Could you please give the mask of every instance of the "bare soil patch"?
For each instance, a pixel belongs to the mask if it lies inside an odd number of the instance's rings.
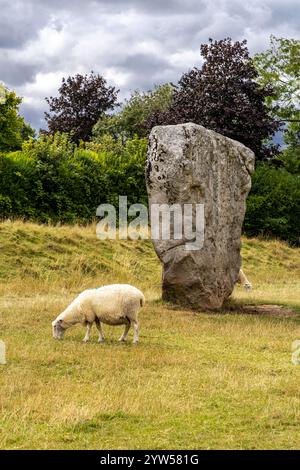
[[[257,305],[231,305],[228,310],[233,313],[247,314],[264,315],[278,317],[285,317],[283,318],[292,317],[296,317],[298,313],[294,310],[285,306],[273,304],[259,304]]]

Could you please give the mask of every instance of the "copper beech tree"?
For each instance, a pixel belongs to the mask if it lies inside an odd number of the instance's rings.
[[[73,77],[63,78],[62,83],[58,91],[58,96],[46,98],[50,111],[45,113],[45,118],[48,125],[49,133],[53,134],[58,131],[71,133],[70,134],[74,142],[85,141],[89,140],[92,134],[92,128],[103,114],[117,106],[117,97],[118,91],[115,87],[107,86],[106,80],[98,74],[92,72],[88,75],[82,75],[78,74]]]
[[[254,151],[258,159],[270,158],[276,151],[276,147],[268,142],[279,128],[279,122],[270,115],[265,98],[273,94],[272,86],[266,85],[260,85],[257,81],[258,73],[249,54],[245,40],[241,42],[232,42],[230,38],[226,38],[217,42],[210,39],[208,44],[201,45],[201,54],[204,60],[202,68],[194,68],[182,76],[174,92],[171,106],[167,111],[153,113],[144,124],[148,131],[155,125],[191,122],[202,125],[241,142]]]

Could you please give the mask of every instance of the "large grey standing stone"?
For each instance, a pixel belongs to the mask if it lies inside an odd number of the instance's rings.
[[[251,186],[251,174],[254,169],[254,153],[242,144],[198,125],[188,123],[179,125],[154,127],[150,135],[146,171],[146,179],[150,211],[152,204],[180,204],[193,203],[204,204],[204,213],[205,223],[203,248],[193,251],[187,250],[186,240],[163,240],[161,236],[152,242],[157,254],[163,264],[163,277],[162,281],[163,299],[185,306],[196,308],[220,308],[225,300],[229,297],[237,280],[241,263],[240,250],[241,229],[245,213],[245,201]]]

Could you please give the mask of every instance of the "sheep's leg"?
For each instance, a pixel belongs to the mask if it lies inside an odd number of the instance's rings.
[[[90,322],[86,322],[86,334],[83,340],[84,343],[85,341],[85,343],[89,341],[90,337],[90,333],[92,324]]]
[[[96,319],[95,321],[97,329],[98,329],[99,333],[99,337],[98,341],[99,343],[103,342],[105,338],[104,335],[102,327],[102,325],[99,319]]]
[[[126,340],[131,324],[132,323],[128,320],[129,321],[125,324],[125,328],[124,332],[119,339],[120,342],[124,342]]]
[[[136,320],[133,321],[134,332],[134,336],[133,343],[136,344],[138,343],[139,336],[138,321]]]
[[[246,290],[250,290],[252,289],[252,285],[247,278],[244,273],[242,269],[240,269],[239,273],[238,282],[240,282]]]

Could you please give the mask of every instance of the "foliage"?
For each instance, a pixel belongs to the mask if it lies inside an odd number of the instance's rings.
[[[257,167],[252,179],[252,188],[247,200],[247,210],[244,225],[245,233],[250,236],[264,235],[276,237],[287,240],[293,244],[300,245],[300,179],[298,175],[293,175],[284,169],[275,169],[266,164],[262,164]]]
[[[29,126],[31,125],[25,123],[24,118],[19,115],[19,107],[22,101],[13,91],[9,91],[5,89],[4,94],[0,102],[0,152],[6,152],[16,150],[21,148],[23,142],[34,135],[34,130]]]
[[[282,160],[287,171],[292,174],[296,174],[296,175],[300,176],[300,146],[290,146],[284,150],[281,155],[281,160]]]
[[[89,75],[82,75],[78,74],[73,77],[63,78],[62,83],[58,91],[60,96],[45,98],[50,108],[50,113],[46,112],[45,116],[50,133],[61,132],[69,132],[72,136],[73,141],[78,143],[81,139],[85,141],[89,140],[92,134],[92,128],[98,120],[106,111],[114,109],[116,105],[118,90],[111,86],[107,86],[106,81],[102,76],[92,73]]]
[[[146,149],[146,140],[140,140],[136,137],[127,140],[124,146],[114,142],[111,137],[107,137],[99,144],[89,144],[78,146],[71,142],[68,135],[58,133],[53,136],[40,136],[36,141],[32,140],[24,144],[21,151],[2,155],[0,159],[0,210],[1,218],[10,217],[19,217],[46,222],[65,222],[90,221],[95,217],[97,205],[106,202],[118,204],[118,195],[127,195],[129,203],[146,202],[146,192],[144,178],[144,169]]]
[[[147,204],[147,198],[144,175],[147,142],[146,138],[140,139],[136,136],[123,142],[120,136],[117,141],[110,135],[104,135],[95,142],[82,143],[78,146],[72,142],[67,134],[56,134],[52,136],[41,136],[36,140],[31,140],[23,144],[22,151],[8,153],[0,156],[0,210],[1,218],[13,218],[20,217],[26,220],[36,220],[42,222],[61,222],[70,223],[91,221],[95,218],[96,210],[101,203],[110,203],[118,207],[118,195],[128,196],[128,204],[139,203]],[[249,235],[261,235],[273,236],[287,240],[294,244],[299,244],[300,198],[300,178],[284,169],[275,169],[265,165],[259,165],[253,177],[253,187],[248,199],[244,230]],[[295,161],[286,155],[286,165],[289,170],[299,171],[299,167],[294,168]]]
[[[204,126],[243,143],[254,151],[258,160],[268,157],[276,150],[271,146],[266,146],[265,142],[271,139],[274,133],[278,128],[278,123],[270,116],[264,99],[274,93],[269,85],[259,86],[256,81],[258,74],[249,56],[245,41],[232,43],[230,38],[218,41],[210,39],[208,44],[201,44],[201,53],[204,59],[204,63],[201,69],[194,68],[182,76],[174,93],[174,99],[169,111],[162,113],[154,113],[147,122],[149,131],[155,124],[174,124],[186,122],[193,122]]]
[[[153,90],[146,92],[135,91],[131,96],[129,100],[125,100],[125,103],[122,109],[118,114],[112,115],[104,115],[95,126],[93,130],[94,139],[95,141],[103,135],[109,133],[116,139],[121,135],[123,138],[132,137],[137,134],[140,138],[147,136],[148,130],[144,124],[151,115],[156,112],[165,112],[170,106],[174,90],[174,86],[170,84],[163,84],[165,85],[155,86]]]
[[[276,105],[273,111],[274,115],[285,121],[297,120],[300,123],[300,45],[300,41],[295,39],[278,38],[272,35],[270,36],[270,48],[254,57],[254,62],[259,74],[257,78],[258,82],[263,86],[271,84],[275,93],[267,97],[267,102],[269,106]]]
[[[101,162],[105,172],[108,188],[106,198],[106,202],[116,205],[118,204],[118,196],[123,195],[128,197],[128,204],[138,203],[147,204],[147,199],[144,172],[147,148],[147,138],[139,139],[137,135],[132,138],[128,138],[123,145],[121,136],[115,141],[111,135],[103,135],[101,139],[99,138],[97,143],[92,142],[85,145],[86,149],[95,152],[97,161]]]
[[[193,121],[240,141],[254,150],[259,160],[270,156],[274,150],[271,144],[267,149],[267,141],[278,127],[277,119],[283,119],[283,108],[294,114],[298,91],[294,91],[299,65],[292,62],[297,56],[297,41],[272,38],[273,50],[255,57],[255,64],[261,75],[260,77],[249,56],[245,41],[232,43],[229,38],[220,41],[212,41],[200,47],[204,62],[202,69],[195,68],[181,77],[177,88],[170,84],[161,85],[146,93],[134,92],[119,113],[110,115],[106,112],[116,106],[117,90],[107,86],[103,78],[95,74],[71,77],[63,81],[58,98],[48,98],[52,116],[47,113],[50,133],[24,142],[33,132],[18,114],[18,107],[21,101],[14,93],[6,91],[6,101],[0,105],[0,176],[0,218],[20,218],[44,222],[87,222],[94,219],[98,205],[102,203],[111,203],[118,206],[118,195],[126,195],[129,203],[147,203],[144,173],[148,133],[153,125]],[[300,136],[299,123],[295,120],[290,122],[285,138],[288,146],[272,163],[284,168],[272,168],[268,165],[259,165],[253,177],[253,186],[248,201],[244,228],[247,234],[274,236],[299,245],[299,208]],[[280,67],[284,69],[284,76],[291,75],[284,87],[279,83],[282,75]],[[270,66],[269,75],[260,70],[264,59],[266,72]],[[67,133],[53,132],[61,126]],[[289,93],[294,93],[293,98],[288,102]],[[267,106],[272,106],[270,118]]]
[[[271,84],[274,90],[274,95],[267,97],[267,104],[274,116],[286,124],[285,126],[284,139],[286,144],[293,147],[292,152],[299,155],[299,143],[297,151],[295,143],[298,134],[298,143],[300,132],[300,41],[295,39],[278,38],[272,35],[270,38],[270,48],[262,53],[255,55],[254,62],[259,73],[258,82],[263,86]],[[290,159],[291,153],[289,151],[288,158]]]

